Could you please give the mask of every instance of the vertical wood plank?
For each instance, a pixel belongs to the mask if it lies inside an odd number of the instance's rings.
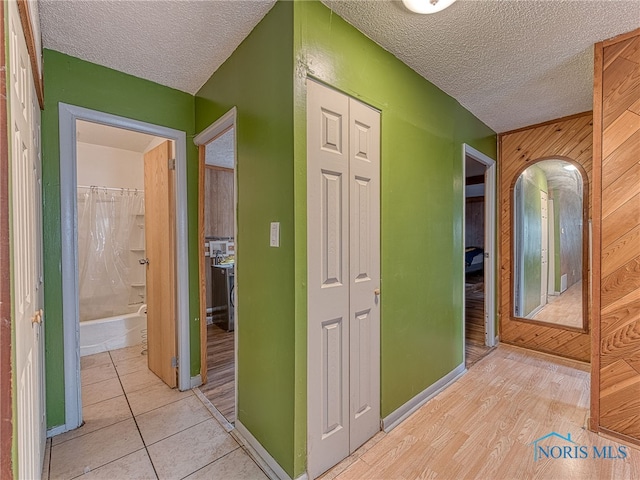
[[[602,227],[602,210],[601,206],[602,200],[601,196],[602,188],[602,144],[601,140],[602,122],[602,73],[604,53],[602,43],[597,43],[594,48],[594,74],[593,149],[593,200],[592,241],[592,288],[591,292],[592,306],[591,371],[591,395],[590,428],[595,431],[598,429],[600,408],[600,341],[601,279],[601,255],[596,253],[601,251]]]
[[[640,115],[637,110],[640,100],[640,50],[640,29],[596,45],[594,75],[594,113],[599,114],[594,120],[594,145],[598,147],[594,152],[594,184],[597,192],[594,213],[594,317],[597,327],[593,341],[593,372],[591,397],[592,411],[591,428],[612,433],[637,442],[640,438],[640,402],[638,392],[640,388],[640,318],[637,314],[640,291],[640,250],[638,246],[640,219],[637,213],[640,207],[640,185],[638,181],[637,148],[640,131]],[[604,89],[604,85],[620,87]],[[603,250],[603,237],[607,241]],[[607,182],[605,187],[602,182],[603,177]],[[604,61],[616,57],[615,61]]]

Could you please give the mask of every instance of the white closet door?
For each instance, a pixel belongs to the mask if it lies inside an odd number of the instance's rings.
[[[349,150],[348,146],[349,126],[348,116],[349,98],[309,80],[307,84],[308,106],[307,145],[308,165],[307,182],[308,288],[308,453],[308,470],[315,477],[342,459],[349,450],[349,241],[348,237],[349,227],[348,202],[349,192]]]
[[[41,474],[45,437],[42,309],[42,257],[40,177],[40,113],[32,77],[30,62],[16,3],[9,0],[8,5],[9,49],[9,71],[7,86],[10,100],[9,131],[11,139],[10,172],[10,195],[12,212],[11,227],[13,306],[16,340],[18,474],[20,478],[40,478]]]
[[[380,112],[350,98],[350,234],[350,450],[350,454],[380,430],[380,252]]]
[[[340,93],[311,81],[307,81],[307,162],[308,308],[308,474],[314,478],[343,459],[380,429],[379,303],[379,228],[379,141],[380,121],[378,112]]]

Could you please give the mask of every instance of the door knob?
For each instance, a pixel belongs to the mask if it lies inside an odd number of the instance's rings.
[[[39,309],[33,316],[31,320],[32,322],[32,324],[42,324],[43,309]]]
[[[143,259],[139,259],[139,264],[144,265],[149,265],[149,259],[147,258],[141,258]]]
[[[376,288],[374,291],[374,293],[377,297],[378,296],[381,294],[380,288]]]

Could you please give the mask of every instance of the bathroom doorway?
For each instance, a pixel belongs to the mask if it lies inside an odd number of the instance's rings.
[[[188,352],[188,297],[186,250],[186,235],[179,226],[186,222],[186,142],[184,133],[86,109],[60,104],[61,220],[63,235],[63,285],[65,382],[65,424],[49,434],[53,435],[77,428],[83,421],[83,406],[120,388],[131,389],[160,382],[184,390],[190,388],[190,370],[177,368],[180,352]]]
[[[234,110],[195,138],[200,150],[200,222],[201,244],[201,314],[202,384],[199,389],[208,402],[211,410],[228,429],[232,429],[236,419],[236,302],[236,191],[236,141],[235,116]]]

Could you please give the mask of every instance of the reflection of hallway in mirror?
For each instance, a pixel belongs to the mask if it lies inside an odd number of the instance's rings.
[[[554,296],[549,295],[548,299],[549,303],[542,308],[539,312],[534,315],[532,319],[576,328],[583,328],[582,298],[582,280],[573,285],[560,295]]]

